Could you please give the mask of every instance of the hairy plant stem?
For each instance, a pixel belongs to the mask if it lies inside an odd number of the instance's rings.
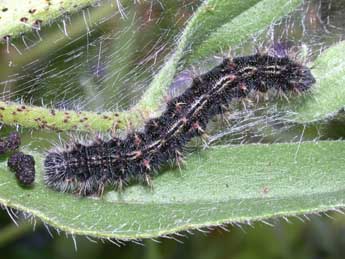
[[[138,126],[140,121],[142,121],[143,113],[127,111],[123,112],[106,112],[100,113],[85,111],[59,110],[46,108],[37,106],[31,106],[20,104],[0,101],[0,120],[7,125],[18,125],[29,128],[34,128],[47,129],[59,131],[67,131],[71,130],[82,131],[87,131],[91,132],[95,131],[102,132],[112,130],[120,130]]]
[[[64,15],[68,15],[76,12],[88,6],[90,6],[98,2],[98,0],[69,0],[59,1],[55,0],[47,1],[36,0],[26,1],[16,1],[6,0],[0,2],[0,37],[1,39],[7,36],[14,38],[19,36],[26,32],[29,32],[33,30],[40,30],[41,26],[48,24],[53,20]]]

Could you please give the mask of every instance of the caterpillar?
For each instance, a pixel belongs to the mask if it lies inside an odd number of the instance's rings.
[[[161,116],[148,120],[144,126],[143,130],[130,133],[124,138],[112,138],[108,140],[97,139],[88,145],[78,142],[69,144],[69,148],[61,149],[53,149],[47,152],[44,163],[44,181],[47,186],[57,191],[76,193],[83,196],[96,194],[101,195],[107,186],[121,189],[129,182],[135,181],[151,185],[151,177],[165,164],[169,161],[179,164],[182,160],[186,143],[194,137],[204,134],[207,123],[214,116],[222,113],[227,105],[234,99],[246,97],[252,92],[266,92],[271,89],[282,93],[291,92],[302,92],[308,90],[315,81],[309,68],[286,57],[281,57],[264,54],[253,54],[232,59],[225,58],[222,63],[208,72],[193,79],[191,86],[182,94],[170,100]]]

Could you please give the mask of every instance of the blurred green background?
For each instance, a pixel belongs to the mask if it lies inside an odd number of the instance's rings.
[[[270,226],[263,223],[254,223],[250,226],[246,225],[238,226],[226,226],[226,231],[218,227],[212,230],[193,231],[194,234],[184,233],[185,237],[177,236],[169,238],[160,238],[154,241],[150,240],[141,241],[142,245],[131,243],[127,243],[118,247],[108,241],[103,242],[99,240],[95,243],[83,237],[76,237],[77,248],[76,252],[72,237],[66,238],[63,232],[59,235],[51,228],[52,238],[48,233],[47,229],[42,225],[38,225],[34,232],[31,226],[22,225],[23,231],[15,227],[5,212],[1,216],[2,227],[0,231],[1,258],[153,258],[199,258],[203,259],[218,258],[236,258],[240,259],[261,258],[344,258],[345,252],[345,216],[338,214],[329,214],[332,218],[325,216],[311,216],[298,218],[289,218],[290,223],[283,220],[273,220],[269,222]],[[18,231],[18,235],[6,240],[1,237],[6,236],[7,231],[13,230]]]
[[[0,86],[3,100],[19,100],[38,105],[44,104],[71,109],[83,109],[101,111],[111,109],[125,109],[135,103],[174,47],[178,34],[201,2],[192,0],[180,1],[166,1],[129,2],[123,9],[127,17],[122,17],[105,1],[96,6],[87,8],[72,16],[65,16],[45,27],[42,31],[24,35],[13,41],[8,54],[6,43],[2,45],[0,53]],[[38,223],[33,231],[34,225],[18,217],[19,227],[15,226],[4,209],[0,214],[0,258],[175,258],[345,258],[345,216],[339,213],[330,213],[326,215],[314,215],[306,217],[283,219],[274,219],[266,223],[261,222],[238,226],[231,225],[212,229],[193,232],[155,240],[142,240],[141,244],[127,243],[119,247],[107,241],[99,240],[95,243],[83,237],[76,237],[77,252],[72,238]],[[305,2],[303,6],[288,18],[266,31],[257,40],[264,45],[281,39],[294,41],[301,45],[305,44],[310,52],[307,57],[312,59],[326,46],[343,39],[345,24],[344,14],[345,5],[343,0],[313,0]],[[322,124],[324,139],[339,139],[345,136],[343,119],[338,118]],[[207,71],[207,64],[197,65],[187,71]],[[240,54],[244,49],[253,49],[253,42],[251,46],[245,43],[237,48]],[[314,131],[308,138],[312,139],[320,136]],[[186,85],[191,78],[187,76],[181,84]],[[173,87],[180,87],[176,82]]]

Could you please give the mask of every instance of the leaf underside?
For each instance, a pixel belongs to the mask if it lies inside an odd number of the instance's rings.
[[[328,210],[345,205],[344,184],[345,163],[342,162],[345,155],[345,143],[326,141],[317,143],[313,142],[268,145],[260,144],[245,145],[229,147],[221,146],[194,153],[188,157],[188,162],[182,170],[176,168],[166,171],[153,180],[154,190],[138,185],[130,186],[122,193],[111,191],[101,198],[90,197],[84,198],[52,191],[46,188],[42,181],[42,157],[39,153],[34,156],[37,162],[38,175],[33,189],[24,189],[16,184],[14,176],[8,173],[5,161],[0,164],[0,176],[1,180],[0,191],[2,204],[28,212],[55,227],[73,234],[87,235],[104,238],[130,239],[156,237],[194,228],[200,228],[232,222],[246,222],[280,216],[287,216]]]
[[[320,54],[313,64],[312,72],[316,79],[316,83],[313,87],[312,94],[307,97],[296,110],[295,122],[302,123],[308,123],[330,118],[345,106],[345,41],[342,41],[326,50]]]

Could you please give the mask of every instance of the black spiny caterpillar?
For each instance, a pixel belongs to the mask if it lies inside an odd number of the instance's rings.
[[[159,168],[168,161],[179,162],[182,158],[184,146],[191,138],[202,135],[210,118],[223,112],[224,107],[235,98],[247,97],[249,93],[254,91],[263,92],[274,89],[280,92],[287,92],[292,91],[301,92],[308,89],[316,81],[308,68],[291,60],[287,57],[277,57],[256,54],[249,56],[239,57],[232,60],[227,59],[207,73],[195,78],[191,86],[181,95],[173,99],[167,103],[166,109],[160,117],[149,120],[141,132],[130,133],[125,139],[113,138],[109,141],[97,140],[88,145],[77,143],[71,144],[68,149],[54,150],[49,151],[44,162],[45,170],[44,179],[46,184],[57,191],[78,193],[82,195],[101,194],[106,186],[112,186],[120,188],[130,181],[138,181],[150,184],[150,179]]]

